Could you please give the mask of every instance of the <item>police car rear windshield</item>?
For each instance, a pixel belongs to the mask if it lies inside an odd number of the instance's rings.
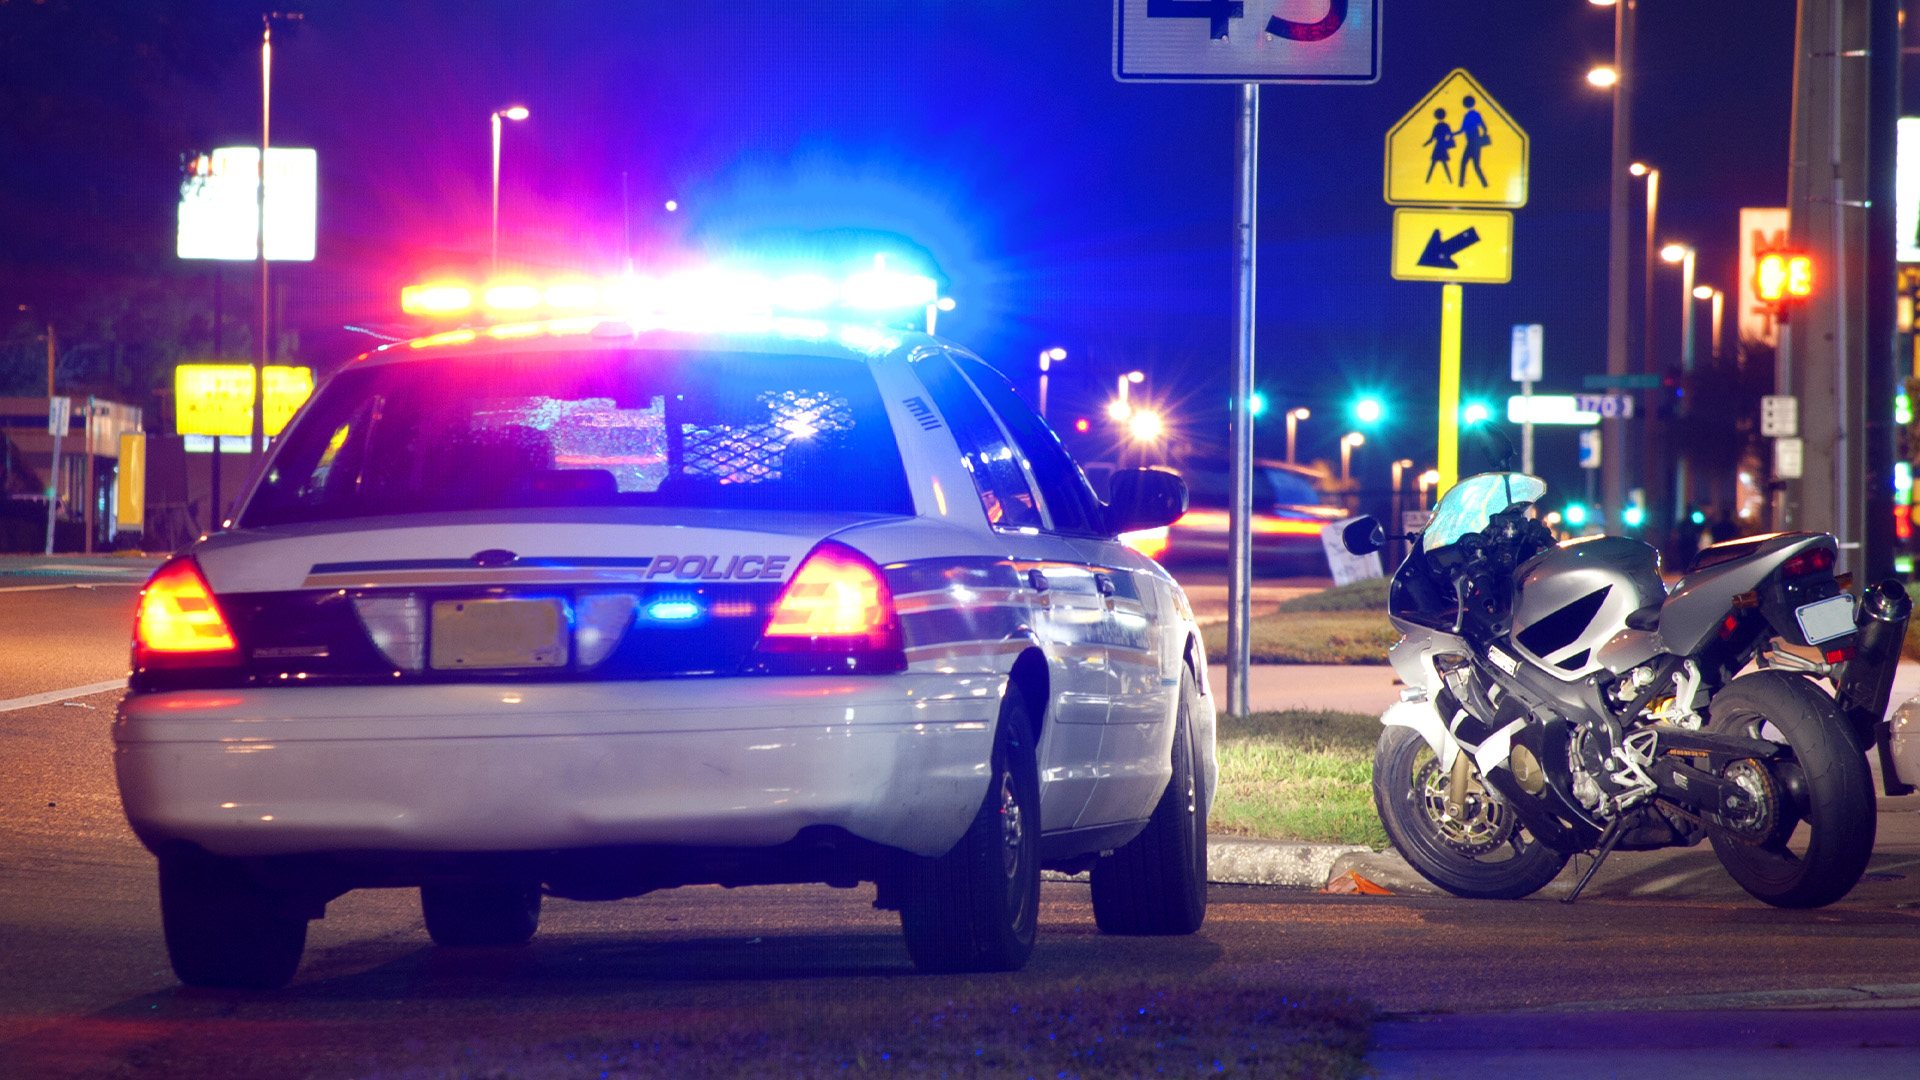
[[[669,507],[912,514],[912,501],[897,447],[870,371],[861,361],[833,357],[633,350],[615,353],[440,358],[349,370],[329,382],[286,436],[241,522],[244,527],[424,512],[555,507]]]

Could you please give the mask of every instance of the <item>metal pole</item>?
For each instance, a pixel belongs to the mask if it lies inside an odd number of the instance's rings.
[[[56,345],[55,328],[50,321],[47,325],[47,354],[48,394],[50,398],[55,394]]]
[[[1534,426],[1532,420],[1531,400],[1533,389],[1533,381],[1524,379],[1521,383],[1524,414],[1525,418],[1522,424],[1522,471],[1529,475],[1534,475]]]
[[[1683,420],[1689,415],[1691,404],[1685,394],[1691,387],[1691,377],[1695,364],[1695,300],[1693,296],[1697,252],[1688,246],[1682,260],[1682,329],[1681,366],[1683,374],[1681,382],[1682,395],[1675,408],[1676,417]],[[1676,529],[1685,527],[1691,497],[1689,459],[1683,444],[1678,446],[1674,455],[1673,523]],[[1655,419],[1649,416],[1648,424]]]
[[[491,221],[490,272],[497,273],[498,258],[499,184],[502,131],[501,113],[496,110],[491,115]]]
[[[260,284],[259,342],[256,350],[253,374],[253,405],[251,423],[250,466],[257,466],[264,442],[264,370],[271,354],[271,302],[269,262],[266,251],[266,211],[267,161],[270,143],[271,58],[271,35],[272,15],[263,15],[263,37],[261,55],[262,94],[261,135],[257,197],[257,256]]]
[[[1438,384],[1438,423],[1437,470],[1439,474],[1438,491],[1442,496],[1458,481],[1458,429],[1461,358],[1462,286],[1456,283],[1443,283],[1440,343],[1440,368]]]
[[[1629,372],[1628,339],[1629,283],[1628,279],[1629,165],[1631,158],[1631,99],[1635,0],[1620,0],[1615,5],[1616,12],[1611,160],[1608,300],[1607,374],[1621,377]],[[1623,421],[1609,418],[1602,424],[1604,452],[1602,458],[1605,521],[1609,527],[1618,527],[1626,489],[1625,453],[1627,442]]]
[[[1870,7],[1866,202],[1863,354],[1865,418],[1863,444],[1863,544],[1858,565],[1863,580],[1876,583],[1894,572],[1894,502],[1892,469],[1897,449],[1895,427],[1887,407],[1901,381],[1896,374],[1898,270],[1894,255],[1895,157],[1901,88],[1901,5],[1894,0],[1874,0]]]
[[[60,469],[63,435],[57,430],[54,437],[48,505],[48,514],[44,554],[53,555],[55,535],[56,511],[59,500],[61,485]]]
[[[1833,500],[1832,532],[1839,546],[1835,572],[1852,569],[1858,542],[1851,517],[1850,486],[1857,481],[1852,469],[1850,382],[1853,370],[1848,338],[1851,313],[1848,299],[1846,161],[1842,143],[1842,53],[1844,2],[1835,0],[1830,3],[1829,111],[1830,159],[1832,170],[1829,212],[1831,222],[1833,341],[1832,368],[1836,417],[1831,463],[1831,485]]]
[[[85,456],[85,492],[86,502],[83,512],[84,541],[83,552],[89,554],[93,552],[95,521],[96,483],[93,438],[93,427],[95,398],[89,394],[83,419],[83,440]]]
[[[1227,711],[1234,716],[1251,713],[1249,687],[1251,594],[1252,419],[1251,404],[1254,381],[1255,343],[1255,295],[1259,84],[1249,83],[1242,86],[1237,135],[1238,182],[1236,231],[1239,287],[1238,330],[1232,377],[1228,610]]]

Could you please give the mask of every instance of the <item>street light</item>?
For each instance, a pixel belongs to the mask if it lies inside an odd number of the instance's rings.
[[[1351,481],[1351,454],[1353,449],[1366,443],[1364,434],[1356,431],[1343,435],[1340,441],[1341,457],[1341,475],[1343,483]]]
[[[1128,434],[1135,443],[1156,443],[1164,433],[1164,423],[1160,415],[1151,409],[1142,408],[1133,412],[1127,420]]]
[[[1618,81],[1618,73],[1614,67],[1606,65],[1600,65],[1590,69],[1586,77],[1587,81],[1593,86],[1603,88],[1613,87]]]
[[[500,167],[502,137],[502,118],[521,122],[529,116],[529,112],[525,107],[516,105],[492,112],[490,118],[492,142],[491,173],[491,269],[497,271],[498,257]]]
[[[1681,264],[1682,270],[1682,289],[1683,317],[1681,363],[1683,372],[1691,373],[1694,365],[1694,324],[1692,299],[1696,294],[1694,279],[1695,270],[1696,250],[1690,246],[1671,242],[1659,250],[1662,261]]]
[[[1428,509],[1428,492],[1437,486],[1440,480],[1440,476],[1437,470],[1427,470],[1418,476],[1417,483],[1420,499],[1421,509]]]
[[[1040,417],[1045,420],[1047,411],[1049,371],[1052,363],[1064,360],[1067,354],[1065,349],[1057,346],[1040,351],[1038,360],[1040,375],[1038,401]]]
[[[1697,285],[1693,291],[1694,298],[1711,301],[1711,356],[1718,357],[1720,352],[1722,339],[1722,326],[1724,310],[1724,294],[1721,290],[1705,285]]]
[[[1286,440],[1287,452],[1286,459],[1289,464],[1296,463],[1296,434],[1298,421],[1309,418],[1311,414],[1309,409],[1305,407],[1297,407],[1289,410],[1285,415],[1286,425]]]
[[[1612,6],[1614,19],[1614,44],[1612,64],[1589,72],[1588,82],[1611,93],[1611,148],[1609,168],[1609,230],[1606,374],[1615,378],[1628,375],[1628,274],[1629,165],[1632,159],[1631,126],[1635,24],[1635,3],[1616,3]],[[1603,458],[1604,502],[1609,517],[1624,503],[1624,453],[1609,453]],[[1603,436],[1612,446],[1625,446],[1624,431],[1620,419],[1605,420]]]

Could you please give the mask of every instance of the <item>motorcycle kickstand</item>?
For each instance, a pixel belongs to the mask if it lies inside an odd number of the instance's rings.
[[[1569,904],[1573,903],[1588,885],[1620,839],[1623,833],[1622,824],[1624,817],[1615,817],[1609,824],[1603,835],[1591,863],[1570,892],[1561,902]]]

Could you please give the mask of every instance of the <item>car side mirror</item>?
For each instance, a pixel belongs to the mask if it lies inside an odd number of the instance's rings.
[[[1375,517],[1367,515],[1352,520],[1342,529],[1342,542],[1346,550],[1353,555],[1362,556],[1378,551],[1384,546],[1386,539],[1383,527]]]
[[[1170,470],[1152,467],[1117,470],[1109,481],[1110,496],[1107,508],[1107,524],[1110,531],[1116,534],[1170,525],[1185,513],[1188,505],[1188,489],[1184,479]]]

